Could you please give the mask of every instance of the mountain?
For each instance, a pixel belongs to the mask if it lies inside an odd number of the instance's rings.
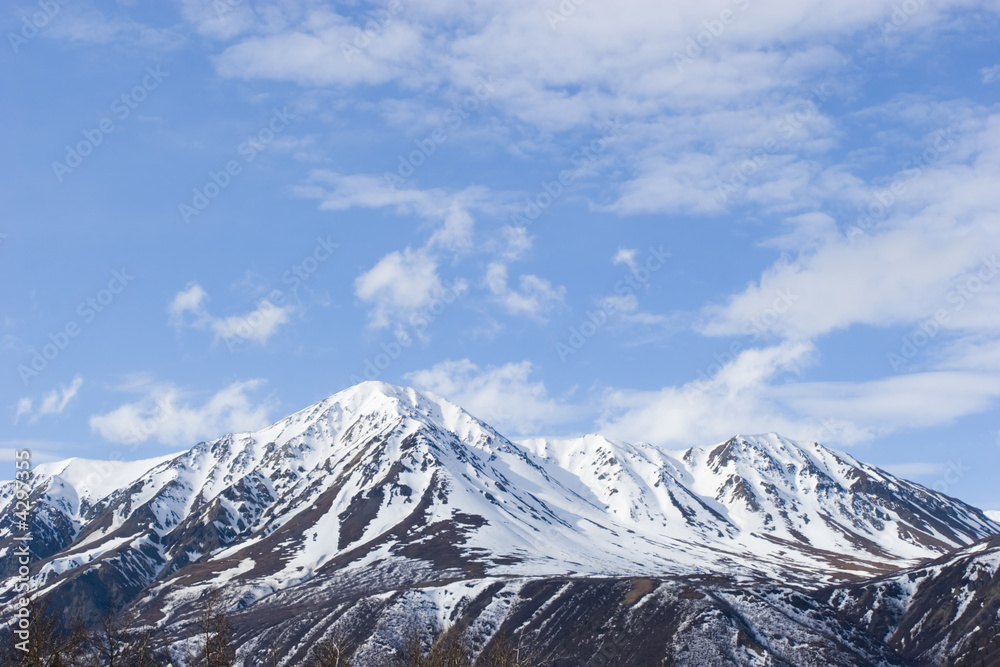
[[[172,456],[130,463],[74,460],[36,467],[33,493],[34,581],[48,595],[58,595],[65,617],[99,615],[111,594],[133,605],[144,621],[179,639],[207,589],[221,587],[236,610],[236,626],[249,650],[262,643],[289,647],[290,660],[317,634],[334,628],[357,638],[372,662],[398,638],[400,624],[424,617],[431,628],[461,617],[484,643],[505,623],[515,632],[530,632],[532,620],[510,625],[536,603],[535,622],[562,608],[573,619],[588,599],[596,606],[624,586],[621,600],[658,599],[641,613],[683,608],[724,620],[735,604],[721,595],[719,586],[754,594],[775,583],[811,592],[883,576],[967,548],[1000,531],[1000,526],[979,510],[813,443],[796,443],[776,435],[738,436],[714,446],[672,451],[593,436],[513,442],[457,406],[431,394],[371,381],[351,388],[256,432],[232,434]],[[13,483],[0,483],[0,557],[10,554]],[[564,648],[548,646],[551,655],[581,645],[570,622]],[[733,626],[732,646],[737,646],[752,624],[744,620]],[[882,644],[852,624],[860,646]],[[11,597],[13,581],[8,577],[0,590],[0,603]],[[698,622],[685,625],[689,646]],[[705,647],[722,631],[706,630]],[[14,559],[3,558],[9,576]]]
[[[841,617],[870,637],[883,642],[914,665],[945,664],[967,665],[998,664],[1000,649],[1000,537],[996,535],[926,564],[855,586],[821,592],[817,597],[838,610]]]

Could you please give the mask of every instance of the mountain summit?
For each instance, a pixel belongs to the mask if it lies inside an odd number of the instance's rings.
[[[185,621],[197,592],[219,585],[247,611],[308,602],[355,599],[413,588],[464,582],[477,590],[497,581],[592,577],[724,576],[733,581],[779,581],[813,589],[886,574],[971,545],[1000,529],[979,510],[814,443],[793,442],[774,434],[735,437],[717,445],[674,451],[599,437],[511,441],[461,408],[431,393],[366,381],[256,432],[231,434],[170,457],[126,464],[77,460],[37,466],[34,481],[35,584],[64,601],[67,615],[91,613],[110,592],[135,603],[147,620],[168,627]],[[0,522],[0,555],[11,552],[10,510]],[[7,510],[14,498],[12,482],[0,486],[0,501]],[[443,613],[449,609],[448,594],[435,602]],[[0,599],[9,599],[13,583],[9,578]]]

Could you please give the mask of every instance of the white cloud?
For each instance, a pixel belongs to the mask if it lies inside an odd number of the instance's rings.
[[[177,323],[183,318],[186,313],[191,312],[199,314],[204,312],[204,302],[208,300],[208,295],[200,285],[196,283],[192,283],[185,289],[177,293],[169,305],[168,310],[172,322]]]
[[[993,116],[969,128],[969,133],[949,146],[944,144],[934,163],[902,171],[889,182],[876,188],[858,205],[879,214],[874,219],[860,218],[843,233],[835,234],[827,220],[815,217],[798,220],[820,234],[809,239],[803,234],[784,235],[771,243],[783,249],[798,251],[795,256],[785,256],[766,269],[758,280],[723,304],[706,307],[700,330],[709,335],[734,335],[765,331],[787,338],[808,339],[857,324],[876,326],[905,325],[934,315],[939,310],[949,311],[948,329],[996,329],[995,305],[1000,294],[1000,282],[993,257],[1000,252],[1000,229],[994,213],[1000,206],[1000,193],[994,185],[1000,180],[1000,116]],[[975,298],[954,295],[969,280],[976,289]]]
[[[828,214],[820,212],[811,212],[790,217],[783,222],[788,231],[764,241],[761,245],[782,250],[800,252],[813,250],[837,241],[840,234],[836,220]]]
[[[663,268],[665,258],[670,256],[661,245],[658,250],[651,247],[649,256],[640,262],[640,250],[632,248],[619,248],[612,257],[612,265],[625,265],[630,272],[615,284],[613,294],[597,299],[596,303],[599,309],[608,319],[627,326],[636,325],[645,327],[654,326],[661,328],[671,323],[675,317],[647,312],[640,310],[640,300],[637,291],[649,290],[653,274]]]
[[[282,324],[286,323],[294,307],[288,305],[279,307],[266,298],[260,300],[256,308],[246,314],[226,317],[217,317],[210,314],[206,306],[209,296],[198,283],[191,283],[188,287],[177,293],[168,306],[168,311],[171,324],[177,327],[187,326],[192,328],[213,331],[215,341],[223,340],[232,345],[236,342],[248,340],[261,344],[266,343]]]
[[[608,392],[606,424],[613,434],[628,438],[648,437],[663,443],[687,444],[740,431],[777,430],[791,436],[848,444],[902,430],[944,425],[958,418],[988,410],[1000,400],[1000,381],[994,372],[1000,365],[1000,323],[995,316],[1000,306],[1000,228],[994,215],[1000,200],[995,184],[1000,178],[1000,116],[963,122],[961,134],[949,144],[923,154],[933,157],[865,191],[846,187],[843,202],[878,214],[840,230],[831,216],[817,212],[789,217],[789,229],[763,244],[785,253],[753,283],[724,302],[704,307],[697,330],[711,336],[772,336],[785,342],[772,348],[745,351],[711,378],[655,392]],[[857,381],[797,382],[783,377],[810,358],[791,352],[809,350],[824,334],[857,326],[923,328],[931,334],[906,355],[914,367],[893,368],[906,374]],[[766,363],[749,365],[753,372],[732,373],[754,357]],[[905,338],[886,352],[903,355]]]
[[[610,316],[616,318],[621,322],[628,325],[657,326],[667,326],[674,320],[669,316],[640,310],[640,304],[637,294],[632,294],[614,295],[601,298],[597,303],[600,309]]]
[[[571,14],[553,26],[545,11],[561,12],[557,3],[462,3],[444,0],[404,7],[363,48],[353,49],[359,20],[316,6],[272,6],[269,12],[278,17],[227,48],[215,61],[221,76],[289,81],[308,87],[334,86],[346,96],[384,85],[380,107],[405,108],[404,119],[424,118],[428,102],[410,94],[416,86],[453,98],[474,89],[485,68],[502,85],[490,96],[490,112],[476,120],[506,132],[512,126],[525,129],[523,145],[570,156],[574,150],[555,145],[562,131],[601,133],[593,129],[621,116],[632,127],[588,165],[588,177],[607,167],[620,167],[604,185],[613,195],[606,209],[625,214],[676,211],[715,213],[726,211],[730,203],[718,196],[718,187],[750,156],[777,140],[737,200],[807,207],[812,199],[813,157],[836,145],[836,128],[809,90],[812,85],[847,71],[852,59],[832,44],[855,44],[875,36],[896,10],[893,0],[851,0],[832,7],[818,0],[793,3],[783,0],[661,3],[651,0],[575,5]],[[968,0],[953,0],[925,7],[904,26],[908,34],[930,29],[947,12],[968,7]],[[786,132],[779,122],[806,102],[813,104],[807,120]],[[705,30],[726,9],[735,18],[715,36]],[[698,52],[690,60],[683,54],[693,45]]]
[[[506,265],[500,262],[493,262],[487,268],[485,279],[487,287],[508,313],[539,318],[552,309],[565,303],[565,287],[554,287],[550,281],[531,274],[521,275],[519,279],[519,289],[511,289],[508,285],[508,270]]]
[[[30,415],[33,409],[33,400],[29,397],[22,397],[18,402],[16,409],[16,412],[14,421],[15,425],[23,415]]]
[[[294,189],[299,196],[319,200],[321,210],[345,210],[356,207],[376,209],[391,208],[398,214],[407,215],[413,214],[437,224],[428,246],[451,250],[466,250],[470,248],[475,225],[472,210],[495,212],[501,209],[485,187],[471,186],[459,191],[436,189],[396,188],[382,176],[366,174],[345,175],[323,170],[313,170],[306,184]]]
[[[714,366],[712,374],[686,384],[649,391],[607,389],[600,398],[603,415],[594,426],[599,432],[628,441],[645,441],[664,446],[688,446],[720,441],[739,433],[778,432],[795,439],[815,440],[838,446],[848,446],[900,431],[944,425],[960,417],[980,412],[1000,398],[1000,378],[989,372],[918,373],[864,382],[802,382],[795,377],[816,359],[816,351],[810,344],[786,342],[772,347],[746,349],[724,364]],[[551,397],[543,382],[530,382],[533,366],[527,361],[482,369],[467,359],[443,362],[404,377],[415,386],[440,394],[505,432],[528,434],[546,427],[585,418],[593,411],[565,397]]]
[[[804,435],[802,424],[786,417],[768,395],[768,384],[779,376],[798,371],[811,358],[813,348],[804,344],[783,344],[770,348],[746,350],[720,369],[710,378],[691,382],[681,387],[667,387],[654,391],[608,390],[603,398],[605,414],[600,423],[601,431],[611,436],[632,441],[646,441],[661,445],[690,445],[728,438],[737,433],[754,433],[776,431],[792,437]],[[810,430],[818,432],[818,420],[809,425]]]
[[[270,301],[265,301],[254,310],[244,315],[216,319],[211,323],[217,339],[239,338],[264,343],[274,334],[279,326],[288,320],[288,314],[291,310],[291,306],[281,307],[274,306]]]
[[[58,389],[50,392],[43,397],[37,410],[34,409],[34,401],[29,397],[22,398],[18,401],[14,422],[18,422],[22,416],[27,416],[32,424],[37,422],[41,417],[52,414],[61,414],[77,394],[83,383],[82,377],[76,374],[69,386],[62,386]]]
[[[435,231],[430,239],[429,246],[437,246],[452,250],[466,250],[471,247],[475,222],[467,208],[460,201],[452,201],[448,207],[443,217],[444,221],[440,228]]]
[[[77,374],[69,386],[63,386],[59,390],[51,392],[45,396],[39,409],[39,415],[52,414],[61,414],[68,404],[76,395],[83,382],[82,377]]]
[[[33,464],[65,460],[67,447],[72,447],[73,443],[47,440],[31,439],[17,439],[13,440],[0,440],[0,456],[10,461],[15,460],[15,452],[27,449],[31,451],[31,459]]]
[[[224,76],[286,80],[306,85],[403,83],[410,79],[433,82],[469,76],[476,62],[486,64],[503,80],[512,82],[508,101],[525,118],[580,122],[609,108],[646,107],[652,103],[693,104],[700,98],[718,99],[749,88],[778,85],[781,66],[787,75],[810,64],[807,57],[788,58],[781,48],[808,52],[811,46],[870,29],[892,16],[892,0],[840,2],[835,10],[818,0],[795,3],[779,0],[750,3],[712,2],[659,3],[652,0],[631,0],[622,4],[594,3],[577,6],[567,20],[553,27],[544,10],[560,11],[557,2],[543,8],[526,2],[476,3],[445,1],[404,7],[353,59],[343,52],[342,44],[354,44],[355,27],[349,18],[315,6],[303,9],[285,4],[271,9],[282,17],[261,29],[261,35],[245,38],[224,52],[216,64]],[[725,8],[732,11],[736,19],[686,68],[679,68],[674,57]],[[459,24],[458,38],[440,40],[437,27]],[[961,2],[957,1],[921,11],[929,19]],[[756,58],[757,69],[732,65],[733,58]],[[575,94],[566,94],[562,88],[577,86]]]
[[[455,361],[445,361],[427,369],[406,374],[405,379],[416,387],[430,391],[456,403],[505,434],[535,434],[539,429],[568,421],[580,414],[579,410],[549,396],[544,383],[529,381],[534,367],[527,361],[482,369],[467,359]]]
[[[884,185],[878,180],[870,188],[844,165],[824,166],[820,158],[837,144],[840,130],[827,114],[829,97],[850,94],[850,90],[809,91],[848,62],[829,43],[829,36],[872,32],[893,14],[893,3],[848,2],[835,15],[823,3],[772,3],[773,20],[761,21],[761,4],[744,13],[691,64],[679,69],[673,58],[722,6],[629,2],[630,12],[588,2],[554,30],[534,7],[501,3],[488,19],[480,6],[462,15],[469,28],[462,38],[435,47],[420,75],[457,89],[473,75],[467,62],[489,62],[491,74],[506,83],[496,92],[496,108],[532,129],[590,132],[608,118],[626,116],[626,129],[599,159],[588,162],[598,176],[606,163],[617,168],[603,186],[612,203],[597,207],[625,214],[671,211],[720,213],[738,201],[782,213],[797,229],[772,240],[772,246],[798,254],[775,264],[755,284],[726,303],[705,309],[700,331],[710,335],[736,335],[761,329],[754,320],[782,315],[762,328],[779,337],[807,339],[856,324],[882,326],[905,323],[924,315],[947,295],[947,281],[970,267],[970,249],[987,247],[990,235],[989,212],[997,209],[995,156],[995,129],[968,126],[965,144],[923,170],[919,183],[910,182],[886,218],[866,231],[866,238],[854,243],[839,235],[831,215],[815,212],[821,203],[841,208],[863,206]],[[490,199],[489,194],[391,187],[378,175],[347,176],[318,171],[300,192],[320,199],[322,207],[338,210],[353,206],[390,207],[438,222],[431,245],[453,248],[470,247],[472,210]],[[486,283],[509,312],[529,312],[544,300],[545,285],[505,287],[501,268],[493,267]],[[423,28],[418,46],[426,50],[442,6],[408,8],[398,21]],[[964,3],[956,2],[925,10],[906,27],[909,31]],[[720,187],[749,162],[752,170],[733,195],[720,196]],[[895,132],[910,133],[918,115],[902,115]],[[779,300],[791,290],[800,297],[793,307]],[[512,243],[504,263],[524,251]],[[444,220],[449,206],[460,213],[449,223]],[[961,221],[950,229],[941,220]],[[460,193],[470,197],[455,208]],[[635,43],[649,45],[636,54]],[[982,146],[974,155],[968,146]]]
[[[618,199],[606,209],[617,213],[628,215],[658,212],[690,211],[696,213],[717,213],[725,210],[725,206],[716,193],[726,166],[726,159],[702,154],[689,153],[676,156],[671,162],[664,158],[655,157],[639,165],[639,174],[634,178],[619,185]]]
[[[992,83],[1000,79],[1000,65],[996,65],[980,69],[980,73],[982,81],[985,84]]]
[[[776,431],[788,437],[849,445],[898,431],[944,425],[958,418],[988,410],[1000,397],[1000,377],[986,371],[922,372],[860,382],[803,382],[789,379],[817,357],[811,344],[786,342],[773,347],[745,349],[725,364],[713,366],[714,373],[680,386],[642,392],[611,390],[604,397],[605,414],[600,427],[611,435],[628,440],[645,440],[664,445],[688,445],[727,438],[734,434]]]
[[[858,43],[885,48],[885,27],[899,11],[895,0],[845,0],[834,7],[820,0],[722,0],[664,3],[653,0],[575,4],[565,17],[565,5],[513,1],[488,3],[447,0],[401,6],[371,34],[371,13],[332,9],[319,3],[257,2],[204,2],[181,0],[181,14],[198,33],[230,42],[213,61],[220,76],[250,80],[288,81],[310,88],[333,88],[340,98],[376,90],[378,108],[407,107],[404,118],[420,117],[431,103],[415,98],[413,90],[435,91],[435,100],[473,91],[485,70],[504,85],[490,96],[491,113],[481,119],[499,129],[516,126],[544,134],[524,141],[554,144],[561,131],[591,129],[613,118],[628,117],[634,130],[602,158],[602,164],[627,167],[606,185],[615,195],[606,209],[626,214],[677,211],[718,213],[730,204],[717,196],[717,188],[733,170],[773,137],[795,139],[781,144],[738,197],[742,200],[808,208],[815,183],[813,156],[835,145],[836,129],[821,108],[786,137],[774,128],[787,113],[796,111],[806,91],[815,83],[849,72]],[[971,0],[946,0],[932,5],[925,3],[900,26],[892,26],[893,49],[917,48],[918,40],[971,6],[992,13],[996,4]],[[147,27],[109,20],[91,11],[97,18],[73,22],[72,38],[96,41],[127,41],[132,33],[143,33],[145,42],[170,39]],[[981,69],[984,81],[994,80],[996,66]],[[723,10],[733,18],[724,25],[718,21]]]
[[[407,247],[402,252],[396,251],[384,256],[373,268],[359,276],[355,281],[355,292],[359,299],[372,305],[369,319],[371,326],[378,328],[386,327],[394,323],[408,322],[416,313],[429,306],[435,299],[451,300],[465,292],[467,287],[464,281],[458,281],[446,286],[442,281],[437,271],[437,262],[430,253],[423,249],[415,251]]]
[[[195,25],[197,33],[219,39],[230,39],[239,35],[250,29],[258,22],[250,3],[239,0],[215,0],[209,3],[202,0],[181,0],[181,12],[185,20]]]
[[[475,222],[471,211],[476,210],[494,214],[503,209],[503,205],[483,187],[472,187],[453,192],[440,189],[395,188],[382,177],[370,175],[343,175],[318,169],[310,175],[309,183],[296,189],[299,195],[320,200],[320,209],[344,210],[355,207],[374,208],[390,208],[401,214],[414,214],[437,224],[424,247],[391,252],[380,259],[377,264],[355,280],[355,292],[358,298],[372,306],[369,316],[370,325],[379,328],[405,322],[436,299],[460,295],[468,289],[465,280],[458,280],[452,285],[445,285],[438,272],[439,256],[444,251],[463,252],[472,249]],[[564,301],[565,289],[535,275],[520,275],[516,290],[508,286],[507,265],[494,261],[487,269],[486,286],[508,314],[539,317]],[[523,227],[503,226],[498,238],[483,246],[509,260],[520,258],[531,246],[532,240]]]
[[[458,256],[473,249],[474,222],[473,210],[494,214],[505,209],[499,198],[481,187],[470,187],[460,191],[405,189],[393,187],[384,178],[370,175],[343,175],[325,171],[315,171],[310,175],[309,184],[297,188],[298,195],[320,200],[320,209],[345,210],[353,207],[376,208],[391,208],[400,214],[413,214],[436,223],[436,227],[423,247],[392,252],[381,258],[375,266],[358,277],[355,282],[355,292],[359,299],[372,305],[369,318],[372,327],[386,327],[394,323],[405,322],[435,299],[460,295],[468,289],[464,279],[445,286],[438,272],[439,257],[449,250]],[[495,261],[488,266],[485,282],[490,292],[508,314],[542,317],[546,312],[564,302],[565,288],[553,286],[549,281],[532,274],[520,275],[517,289],[507,285],[507,264]],[[480,248],[510,261],[520,258],[531,248],[532,240],[524,227],[504,226]]]
[[[414,54],[424,51],[420,29],[401,19],[394,20],[385,25],[380,34],[361,50],[353,45],[359,32],[348,18],[325,9],[314,9],[301,17],[302,21],[296,28],[271,29],[269,34],[248,37],[228,48],[217,58],[216,65],[222,76],[249,79],[261,78],[282,81],[288,80],[311,86],[370,84],[383,83],[415,71]]]
[[[63,15],[51,22],[41,34],[47,37],[85,44],[107,45],[123,47],[145,53],[175,50],[185,43],[185,32],[176,27],[162,28],[155,28],[119,15],[109,17],[100,11],[88,6],[74,4],[61,8]]]
[[[959,417],[981,412],[991,407],[1000,396],[1000,378],[993,373],[966,371],[926,371],[861,382],[818,382],[796,383],[772,388],[769,392],[773,399],[785,405],[790,412],[820,417],[824,415],[847,418],[866,427],[873,432],[885,433],[908,428],[920,428],[944,425]]]
[[[760,331],[767,331],[791,338],[810,338],[857,324],[884,326],[912,322],[948,306],[948,296],[957,280],[983,263],[983,253],[997,242],[984,230],[969,229],[967,234],[956,236],[954,230],[922,228],[915,224],[911,227],[868,237],[853,244],[844,237],[827,244],[814,253],[804,254],[793,260],[781,260],[765,271],[760,280],[721,306],[710,306],[703,311],[706,319],[700,330],[709,335],[737,335]]]
[[[534,237],[530,236],[525,227],[506,226],[501,229],[501,233],[504,243],[504,247],[500,254],[503,259],[510,261],[521,259],[533,246]]]
[[[190,395],[170,383],[154,382],[147,379],[138,379],[126,387],[129,391],[142,394],[138,400],[124,404],[106,413],[92,415],[89,420],[90,429],[111,442],[133,444],[153,439],[164,444],[190,446],[199,441],[219,437],[227,433],[255,430],[268,425],[273,405],[268,399],[256,403],[249,394],[262,386],[264,381],[257,379],[232,383],[200,404],[194,404]]]
[[[627,266],[632,273],[636,273],[638,266],[636,259],[638,255],[639,251],[635,249],[619,248],[612,260],[614,265],[618,265],[623,264]]]

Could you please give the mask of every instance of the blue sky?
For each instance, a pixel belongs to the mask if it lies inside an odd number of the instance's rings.
[[[257,428],[366,378],[422,387],[449,397],[514,437],[594,432],[676,448],[767,430],[827,444],[986,508],[1000,508],[995,478],[1000,456],[1000,187],[1000,3],[969,0],[675,2],[577,0],[355,3],[211,1],[88,3],[50,0],[4,6],[2,221],[0,241],[3,451],[30,446],[37,461],[66,457],[141,458],[178,450],[229,431]]]

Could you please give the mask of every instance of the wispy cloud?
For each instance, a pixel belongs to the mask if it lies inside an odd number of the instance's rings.
[[[409,373],[405,378],[415,386],[433,392],[458,404],[474,415],[504,432],[518,434],[535,434],[540,429],[567,422],[581,415],[581,409],[565,401],[550,396],[543,381],[531,379],[533,367],[530,362],[511,363],[502,366],[481,368],[467,359],[441,362],[430,368]]]
[[[108,14],[86,5],[67,4],[61,15],[55,19],[43,34],[48,37],[78,44],[109,46],[132,51],[141,51],[145,54],[169,52],[181,47],[186,41],[185,31],[181,26],[155,27],[139,22],[119,13]]]
[[[260,22],[250,3],[239,0],[218,0],[211,3],[207,3],[200,0],[181,0],[181,10],[183,18],[195,27],[197,33],[218,39],[231,39],[246,32]]]
[[[123,388],[130,393],[140,394],[138,400],[123,404],[107,413],[92,415],[89,420],[90,429],[113,443],[132,444],[152,440],[171,445],[194,446],[198,441],[221,436],[227,433],[258,429],[268,424],[274,405],[270,399],[255,401],[250,395],[264,385],[264,381],[259,379],[235,382],[198,403],[192,394],[170,383],[140,377],[135,379]]]
[[[472,242],[475,210],[492,213],[501,209],[497,199],[485,187],[471,186],[461,190],[397,188],[384,177],[368,174],[345,175],[323,170],[312,171],[307,182],[293,190],[298,196],[319,200],[320,209],[336,211],[358,208],[389,208],[401,215],[417,215],[436,226],[431,239],[431,245],[453,250],[468,249]]]
[[[388,208],[401,215],[415,215],[431,223],[433,227],[424,246],[414,249],[410,247],[388,253],[355,280],[355,296],[371,306],[369,321],[372,327],[381,328],[407,321],[435,299],[461,295],[469,289],[468,281],[459,277],[446,285],[438,270],[442,258],[448,252],[455,258],[474,251],[475,214],[495,215],[508,207],[504,196],[492,193],[485,188],[474,186],[461,190],[398,188],[381,177],[370,175],[343,175],[325,171],[313,171],[308,183],[296,189],[297,195],[320,200],[321,210],[346,210],[352,208]],[[488,265],[484,283],[494,302],[500,305],[506,314],[543,318],[546,312],[564,302],[566,288],[554,286],[546,279],[533,274],[519,275],[517,287],[508,285],[508,262],[515,261],[531,249],[532,241],[525,228],[507,225],[491,235],[489,243],[481,244],[477,251],[501,256],[504,261],[493,261]]]
[[[487,268],[485,282],[490,292],[509,314],[530,316],[536,318],[541,318],[552,309],[565,304],[566,287],[555,287],[547,280],[528,273],[519,277],[519,286],[516,290],[508,285],[508,268],[503,262],[493,262]]]
[[[83,383],[82,376],[76,375],[70,384],[51,391],[42,398],[36,410],[33,398],[27,397],[21,398],[18,402],[14,421],[15,425],[24,416],[32,423],[36,423],[43,416],[63,413],[67,406],[76,396]]]
[[[734,20],[721,24],[717,6],[633,0],[626,6],[587,2],[553,23],[539,7],[516,2],[470,7],[449,1],[428,6],[409,6],[391,18],[361,50],[352,47],[361,31],[351,15],[326,8],[271,6],[269,22],[244,35],[250,24],[233,18],[236,40],[215,59],[221,76],[249,80],[291,81],[311,90],[335,86],[351,95],[383,86],[385,104],[409,109],[406,118],[418,116],[423,101],[410,93],[415,82],[448,95],[474,89],[485,68],[505,85],[490,96],[494,112],[480,120],[499,129],[515,124],[529,132],[522,146],[532,152],[572,155],[572,163],[588,162],[587,176],[612,175],[601,188],[606,209],[623,214],[658,212],[720,213],[731,204],[718,196],[718,186],[760,150],[767,157],[766,167],[757,166],[739,201],[767,201],[787,205],[806,204],[815,155],[833,147],[834,124],[809,89],[845,68],[846,55],[830,44],[874,34],[894,13],[892,0],[841,3],[835,12],[818,0],[774,8],[740,0],[725,4]],[[619,116],[632,125],[610,148],[587,152],[591,136],[569,150],[554,138],[565,132],[578,137]],[[916,29],[951,9],[965,6],[963,0],[953,0],[922,11],[920,21],[911,21],[907,29]],[[785,116],[799,114],[803,104],[810,104],[809,121],[780,126]],[[457,39],[441,39],[441,23],[460,26]],[[214,24],[190,14],[200,31]],[[706,32],[707,24],[720,24],[716,33]]]
[[[169,322],[176,327],[189,327],[213,332],[215,341],[231,339],[249,340],[262,344],[267,342],[277,331],[279,327],[287,322],[293,309],[290,305],[278,306],[263,298],[255,309],[244,314],[225,317],[214,317],[207,309],[208,293],[197,283],[192,283],[183,290],[177,293],[168,306]]]

